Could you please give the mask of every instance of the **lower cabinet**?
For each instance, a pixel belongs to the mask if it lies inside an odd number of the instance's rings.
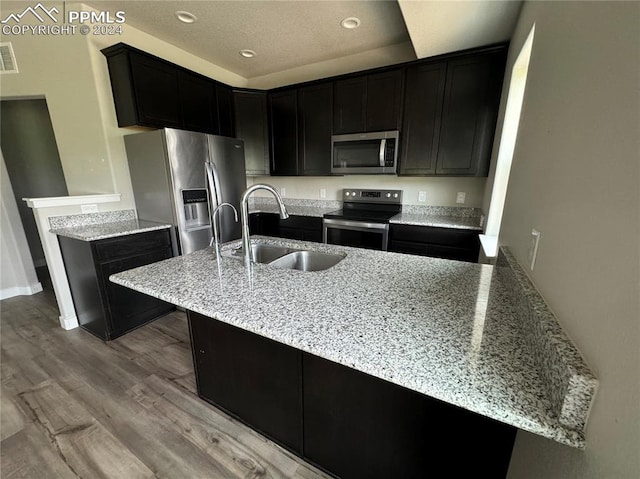
[[[298,350],[190,311],[188,316],[198,391],[200,397],[230,413],[260,432],[301,456],[302,450],[301,357]]]
[[[342,479],[361,478],[487,477],[496,478],[505,477],[516,433],[515,428],[431,398],[327,360],[315,356],[190,311],[188,315],[199,396],[230,413],[304,459]]]
[[[290,215],[288,219],[284,220],[280,219],[278,214],[270,213],[252,213],[250,216],[250,233],[254,234],[277,237],[316,242],[322,243],[322,233],[323,223],[321,217],[302,216]]]
[[[462,229],[392,224],[390,228],[389,251],[426,256],[470,262],[478,262],[480,244],[478,231]]]
[[[105,340],[111,340],[175,309],[173,305],[149,296],[118,285],[109,281],[109,276],[113,274],[173,257],[169,229],[135,234],[114,238],[89,242],[67,237],[59,236],[59,241],[76,313],[80,327]]]

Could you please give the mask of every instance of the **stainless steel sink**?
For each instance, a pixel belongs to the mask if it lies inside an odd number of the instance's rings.
[[[254,243],[251,246],[254,262],[261,263],[269,263],[276,259],[288,254],[299,250],[290,248],[271,245]],[[242,257],[242,248],[238,248],[231,253],[233,256]]]
[[[274,267],[286,269],[293,269],[303,271],[320,271],[328,269],[332,267],[345,258],[346,254],[336,254],[305,250],[292,252],[270,262],[269,265]]]

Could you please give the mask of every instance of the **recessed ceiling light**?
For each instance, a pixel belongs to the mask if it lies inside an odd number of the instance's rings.
[[[175,14],[176,18],[180,21],[187,24],[191,24],[195,22],[198,18],[193,14],[189,12],[185,11],[176,11]]]
[[[358,27],[359,27],[361,22],[359,18],[355,17],[350,17],[343,19],[340,23],[341,26],[346,29],[354,29]]]
[[[239,53],[242,57],[247,58],[252,58],[256,56],[256,52],[252,50],[248,49],[243,49],[242,51],[241,49]]]

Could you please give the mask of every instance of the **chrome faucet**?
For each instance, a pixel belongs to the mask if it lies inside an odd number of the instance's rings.
[[[272,186],[265,184],[255,184],[248,188],[243,194],[241,198],[241,210],[242,232],[242,239],[244,263],[245,265],[249,265],[253,262],[249,231],[249,225],[248,221],[249,217],[248,210],[248,199],[251,194],[258,190],[263,189],[273,194],[278,204],[280,212],[280,219],[286,219],[289,217],[282,199],[279,193]]]
[[[219,233],[217,225],[216,216],[221,208],[225,206],[229,207],[233,209],[235,218],[235,222],[238,222],[238,214],[236,208],[230,203],[225,202],[218,205],[213,212],[211,220],[213,224],[213,237],[211,242],[214,243],[216,256],[217,260],[220,261],[220,242]]]

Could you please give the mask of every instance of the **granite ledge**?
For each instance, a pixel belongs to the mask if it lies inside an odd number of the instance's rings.
[[[49,231],[54,234],[88,242],[140,233],[171,228],[172,225],[137,219],[132,220],[114,221],[106,223],[92,224],[53,229]]]

